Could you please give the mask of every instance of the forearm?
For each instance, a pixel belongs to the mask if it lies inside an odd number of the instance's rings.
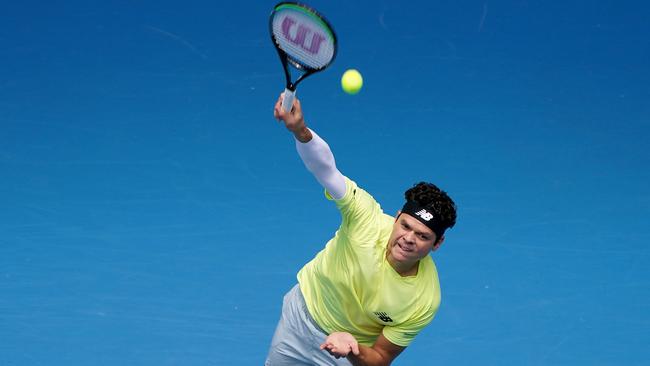
[[[354,366],[388,366],[406,347],[396,345],[389,341],[381,333],[373,345],[369,347],[358,344],[354,336],[346,332],[335,332],[328,335],[325,341],[319,348],[325,350],[335,357],[346,357]]]
[[[391,361],[383,356],[381,353],[371,347],[359,345],[359,355],[355,355],[352,353],[348,353],[347,359],[355,366],[385,366],[390,365]]]
[[[338,199],[342,198],[345,193],[345,179],[336,166],[334,156],[328,144],[314,132],[307,128],[293,133],[296,140],[296,148],[302,160],[309,171],[314,175],[317,180],[330,194],[333,198]]]

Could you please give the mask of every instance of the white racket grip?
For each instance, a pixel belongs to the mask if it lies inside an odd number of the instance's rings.
[[[282,108],[287,112],[291,111],[293,103],[293,101],[295,97],[295,91],[290,91],[289,89],[285,89],[284,93],[283,94]]]

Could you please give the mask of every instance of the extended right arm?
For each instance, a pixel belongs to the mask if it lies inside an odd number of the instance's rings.
[[[299,99],[295,99],[293,108],[290,112],[286,112],[281,106],[282,98],[281,96],[274,109],[274,114],[276,118],[284,122],[285,126],[293,133],[296,141],[296,148],[306,167],[333,198],[338,199],[343,197],[346,190],[345,183],[345,179],[336,166],[333,154],[328,144],[313,131],[306,127]]]

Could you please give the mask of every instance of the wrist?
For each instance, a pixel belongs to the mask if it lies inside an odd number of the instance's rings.
[[[311,132],[307,127],[303,125],[303,127],[295,131],[292,131],[296,140],[297,140],[302,143],[306,143],[310,141],[313,137],[312,133]]]

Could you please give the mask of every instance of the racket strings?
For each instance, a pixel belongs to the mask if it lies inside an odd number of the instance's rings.
[[[336,47],[329,29],[323,29],[323,25],[297,12],[284,11],[275,15],[272,24],[273,34],[278,48],[285,52],[288,57],[298,64],[311,69],[321,69],[327,66],[332,60],[334,56]],[[301,29],[294,25],[298,20],[303,28],[306,25],[309,29]],[[290,29],[292,25],[294,29]]]

